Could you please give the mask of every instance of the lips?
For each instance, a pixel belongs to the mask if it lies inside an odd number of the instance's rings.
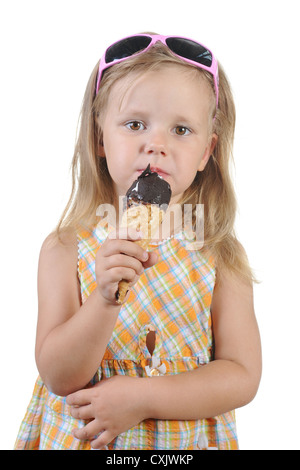
[[[160,176],[164,178],[168,176],[169,174],[165,171],[158,167],[152,167],[151,165],[151,171],[154,172],[155,172]],[[138,171],[140,172],[138,173],[142,173],[145,169],[142,169]]]

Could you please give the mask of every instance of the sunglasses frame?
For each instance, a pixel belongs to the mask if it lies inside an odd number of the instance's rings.
[[[117,41],[108,47],[105,52],[100,61],[99,66],[96,85],[96,95],[98,94],[103,72],[108,68],[119,63],[123,62],[131,57],[140,55],[144,53],[150,49],[156,42],[160,42],[166,46],[169,50],[183,61],[198,67],[209,72],[213,76],[215,93],[216,97],[216,108],[218,107],[219,89],[218,64],[217,61],[211,51],[207,47],[200,43],[191,39],[185,37],[177,36],[169,36],[145,34],[137,34],[135,35],[127,36]],[[166,41],[172,38],[180,39],[190,41],[204,48],[211,54],[212,62],[210,67],[204,65],[200,63],[187,58],[173,51],[168,45]],[[151,39],[151,40],[148,46],[141,50],[128,56],[106,63],[106,57],[107,53],[113,46],[127,40],[135,37],[146,37]]]

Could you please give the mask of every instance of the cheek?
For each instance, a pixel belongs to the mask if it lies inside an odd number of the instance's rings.
[[[173,196],[177,196],[184,193],[191,185],[193,182],[196,176],[197,172],[196,170],[187,169],[187,165],[185,165],[185,168],[178,168],[177,174],[173,174],[172,182],[171,180],[170,182],[172,189]]]
[[[120,154],[111,159],[108,155],[107,158],[107,163],[108,169],[113,181],[117,184],[120,184],[124,178],[126,168],[124,163],[124,159],[122,158],[122,154]]]
[[[202,145],[191,145],[191,146],[184,148],[182,152],[178,156],[177,160],[177,164],[178,174],[182,174],[182,177],[187,178],[193,180],[197,172],[205,152],[205,147]]]
[[[192,184],[197,174],[197,170],[193,170],[193,171],[183,173],[182,171],[181,176],[179,183],[181,186],[181,191],[184,191],[189,188]]]
[[[124,159],[124,146],[116,139],[107,139],[105,140],[104,141],[104,146],[105,154],[107,161],[108,167],[113,170],[114,167],[118,167],[122,162]]]
[[[114,133],[104,134],[104,146],[106,155],[109,159],[117,161],[118,159],[122,160],[126,154],[131,154],[130,149],[130,140],[126,139],[126,137],[118,132],[112,132]]]
[[[185,157],[183,159],[183,154],[180,154],[176,165],[176,171],[174,176],[176,181],[176,185],[179,192],[185,191],[193,182],[198,172],[204,151],[201,146],[200,150],[198,145],[196,148],[192,147],[188,149],[185,149],[184,154]]]
[[[106,158],[107,162],[108,170],[114,183],[116,186],[117,193],[121,194],[125,193],[132,182],[131,179],[132,173],[131,166],[131,162],[127,157],[133,153],[128,151],[128,147],[116,142],[112,145],[105,146]]]

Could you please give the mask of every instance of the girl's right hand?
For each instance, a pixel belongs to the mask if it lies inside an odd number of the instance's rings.
[[[106,240],[99,249],[96,256],[96,267],[95,267],[97,286],[103,298],[110,304],[116,304],[116,294],[118,287],[118,282],[123,279],[128,280],[130,288],[134,285],[146,268],[153,266],[157,261],[157,254],[153,252],[149,253],[134,242],[142,238],[142,234],[133,229],[126,229],[119,229],[118,236],[115,232],[109,235]]]

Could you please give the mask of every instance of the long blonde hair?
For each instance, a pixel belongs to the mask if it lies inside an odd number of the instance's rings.
[[[82,105],[79,128],[72,164],[72,188],[71,195],[57,227],[58,236],[62,230],[71,228],[75,230],[83,226],[93,226],[98,222],[96,214],[97,208],[100,204],[116,204],[112,180],[107,168],[106,159],[98,155],[99,144],[102,144],[102,130],[99,124],[106,108],[112,86],[129,73],[142,74],[150,70],[156,70],[168,63],[176,64],[191,70],[195,74],[208,81],[213,91],[213,80],[210,74],[181,60],[161,44],[157,43],[144,54],[133,57],[106,70],[101,82],[98,94],[94,96],[99,62],[95,66],[87,85]],[[242,277],[247,283],[254,279],[244,250],[235,235],[234,227],[237,204],[231,177],[232,152],[235,126],[235,107],[229,82],[221,65],[219,63],[219,102],[214,122],[212,118],[212,129],[218,136],[217,144],[203,172],[198,172],[191,186],[185,191],[182,203],[203,204],[205,216],[204,237],[204,248],[208,250],[214,258],[218,269],[225,268]]]

